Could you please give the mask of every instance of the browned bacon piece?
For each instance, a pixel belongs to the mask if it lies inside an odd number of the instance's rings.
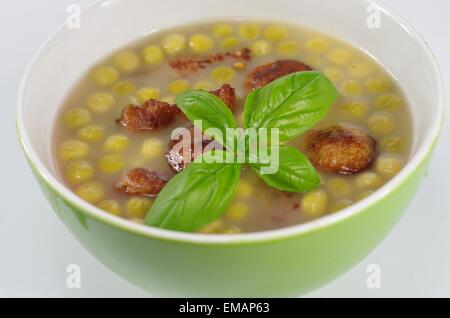
[[[246,87],[250,90],[254,90],[262,87],[281,77],[294,73],[302,71],[310,71],[313,69],[308,65],[303,63],[295,60],[278,60],[278,61],[260,66],[251,71],[247,78],[246,83]]]
[[[355,174],[369,168],[377,156],[377,140],[362,130],[353,128],[339,126],[335,126],[322,130],[313,130],[306,136],[307,153],[314,165],[318,168],[326,172],[348,175]]]
[[[233,88],[228,84],[225,84],[215,91],[213,91],[209,92],[219,97],[231,110],[233,110],[236,104],[236,98],[235,89]]]
[[[131,195],[144,195],[153,197],[158,195],[165,185],[167,181],[156,174],[156,173],[143,168],[137,168],[128,172],[117,185],[116,188],[121,192]]]
[[[122,126],[134,131],[146,131],[158,129],[173,123],[180,111],[176,105],[171,105],[167,103],[152,99],[140,106],[130,105],[125,108],[122,113],[120,118],[118,119],[118,123]]]
[[[180,74],[183,75],[187,75],[190,73],[194,73],[200,70],[205,68],[209,65],[219,62],[223,61],[228,58],[236,60],[248,61],[251,57],[250,53],[251,53],[250,49],[246,48],[236,51],[223,53],[219,53],[202,58],[198,59],[196,58],[182,58],[170,61],[170,66]]]
[[[167,126],[173,123],[178,115],[181,114],[181,110],[176,105],[172,105],[158,100],[151,99],[140,106],[132,105],[127,106],[123,111],[119,119],[117,120],[118,124],[133,131],[141,132],[153,130]],[[224,84],[219,89],[210,92],[223,100],[228,107],[233,110],[236,103],[236,98],[235,89],[228,84]]]
[[[181,135],[178,139],[169,141],[167,148],[166,158],[169,164],[176,172],[180,172],[186,168],[189,163],[193,162],[196,157],[203,153],[205,149],[210,143],[214,143],[218,146],[219,144],[212,140],[207,136],[203,134],[200,130],[194,127],[189,127],[191,128],[186,128],[186,133]]]

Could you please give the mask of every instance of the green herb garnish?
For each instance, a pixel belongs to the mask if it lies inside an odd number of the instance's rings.
[[[158,196],[145,220],[145,224],[160,228],[190,232],[195,231],[221,217],[233,199],[239,180],[242,163],[222,163],[212,162],[212,159],[225,156],[224,151],[214,151],[203,154],[169,182]],[[317,72],[299,72],[281,78],[251,93],[247,98],[245,105],[245,128],[266,129],[279,128],[279,139],[283,142],[295,138],[311,128],[326,115],[327,111],[338,95],[336,88],[325,76]],[[277,149],[279,153],[279,168],[275,174],[263,174],[262,169],[269,164],[263,160],[256,163],[252,161],[247,162],[254,171],[270,186],[283,191],[300,193],[309,191],[320,185],[320,179],[316,170],[304,154],[292,147],[281,145]],[[177,105],[191,121],[198,120],[202,122],[202,130],[213,128],[218,129],[228,140],[215,139],[225,146],[236,143],[237,136],[228,136],[226,129],[238,127],[236,121],[228,107],[217,97],[204,91],[192,91],[179,96],[176,101]]]
[[[279,79],[251,93],[247,98],[244,111],[246,128],[278,128],[280,131],[280,141],[287,141],[300,135],[311,128],[326,115],[327,111],[338,95],[337,91],[332,83],[323,75],[317,72],[301,72],[289,75]]]
[[[197,160],[189,165],[185,170],[175,176],[164,188],[157,198],[148,216],[145,221],[146,224],[163,228],[181,231],[193,231],[212,222],[221,216],[234,196],[239,179],[241,170],[241,165],[237,164],[213,163],[206,163],[206,160],[201,162],[198,157]],[[211,152],[201,155],[204,157],[214,156]],[[221,155],[217,151],[214,155]]]

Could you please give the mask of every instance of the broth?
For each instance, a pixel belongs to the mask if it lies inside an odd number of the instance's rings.
[[[408,159],[412,134],[411,119],[406,99],[395,80],[373,59],[362,51],[336,38],[302,27],[269,22],[226,21],[184,26],[152,34],[113,53],[90,69],[65,100],[55,128],[55,154],[57,154],[60,172],[68,187],[84,199],[115,215],[141,223],[154,199],[142,196],[132,196],[118,192],[115,186],[125,172],[134,168],[147,168],[169,179],[175,175],[164,156],[173,129],[191,125],[186,119],[179,119],[172,125],[147,133],[133,133],[116,124],[123,109],[130,104],[139,105],[152,98],[173,103],[177,94],[194,89],[215,90],[226,82],[236,89],[237,105],[234,109],[235,118],[242,124],[243,104],[248,93],[245,84],[246,77],[251,70],[260,65],[284,59],[298,60],[325,74],[337,87],[341,95],[331,108],[328,114],[314,129],[319,129],[337,125],[356,127],[368,132],[378,140],[378,155],[375,163],[368,170],[349,176],[320,172],[322,184],[318,189],[305,194],[285,193],[269,187],[248,168],[244,168],[236,196],[229,209],[222,218],[206,227],[201,232],[222,234],[271,230],[303,223],[340,210],[366,197],[393,177]],[[212,63],[199,71],[185,75],[176,71],[167,63],[180,57],[203,57],[218,53],[239,50],[250,47],[252,59],[244,61],[228,58]],[[302,151],[306,151],[304,136],[288,142]]]

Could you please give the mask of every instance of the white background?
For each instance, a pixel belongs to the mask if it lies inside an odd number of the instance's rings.
[[[63,297],[147,297],[151,295],[131,285],[111,272],[87,253],[56,218],[37,186],[19,148],[15,131],[15,100],[19,81],[29,60],[42,41],[58,26],[64,22],[67,4],[76,2],[84,6],[92,0],[0,0],[0,160],[0,296]],[[384,242],[366,259],[351,271],[334,282],[310,295],[317,297],[450,297],[450,163],[450,127],[446,125],[429,175],[404,218]],[[446,0],[385,0],[385,2],[410,21],[427,40],[437,56],[442,68],[446,83],[450,83],[450,1]],[[76,263],[82,266],[82,288],[78,290],[66,289],[66,266]],[[366,269],[369,264],[380,264],[382,271],[382,289],[367,289],[366,284]],[[52,83],[47,83],[47,89],[52,89]],[[447,125],[450,116],[447,112]]]

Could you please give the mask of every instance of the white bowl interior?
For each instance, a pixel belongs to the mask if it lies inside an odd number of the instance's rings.
[[[362,48],[377,59],[399,82],[409,100],[413,113],[414,138],[412,156],[416,155],[422,146],[430,142],[437,133],[440,122],[442,95],[439,73],[433,57],[422,40],[395,16],[368,0],[351,0],[341,1],[319,0],[228,0],[225,6],[222,2],[206,0],[166,0],[162,1],[150,0],[107,0],[98,2],[83,13],[80,29],[62,28],[47,42],[37,55],[29,70],[22,87],[19,103],[18,125],[27,148],[36,161],[42,163],[44,169],[57,177],[52,152],[52,144],[53,122],[60,106],[66,95],[84,72],[94,63],[115,49],[143,35],[176,25],[205,20],[247,18],[262,20],[277,20],[306,26],[333,34],[357,46]],[[380,10],[381,18],[381,28],[368,28],[366,22],[373,8]]]

